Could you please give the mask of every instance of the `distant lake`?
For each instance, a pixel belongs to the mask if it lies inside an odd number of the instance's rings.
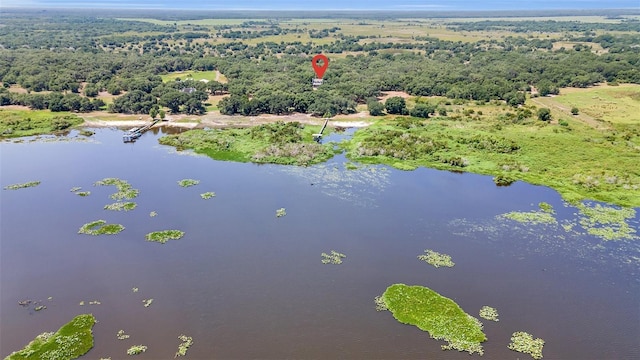
[[[183,334],[194,338],[186,359],[337,359],[469,359],[469,354],[439,349],[443,343],[414,327],[398,323],[389,312],[376,312],[373,299],[394,283],[426,286],[455,301],[467,312],[475,317],[484,304],[499,309],[500,322],[483,321],[488,340],[484,345],[486,359],[526,359],[530,356],[506,349],[513,331],[524,331],[545,340],[544,359],[640,359],[640,247],[637,241],[606,242],[594,237],[567,232],[558,226],[529,226],[495,218],[505,212],[534,210],[542,200],[554,206],[559,219],[571,218],[576,209],[565,205],[554,190],[518,182],[508,187],[496,187],[490,177],[425,169],[405,172],[382,166],[361,166],[355,170],[345,169],[346,159],[340,155],[327,163],[308,168],[223,162],[175,151],[156,142],[161,133],[146,133],[135,144],[122,144],[121,130],[99,129],[85,142],[73,131],[65,141],[0,142],[0,186],[39,180],[40,186],[13,191],[0,189],[0,357],[20,349],[41,332],[54,331],[80,313],[93,313],[99,322],[94,326],[95,346],[84,358],[125,358],[128,347],[143,343],[149,349],[135,359],[173,358]],[[119,177],[140,190],[135,211],[125,212],[103,210],[116,188],[92,184],[106,177]],[[81,225],[99,219],[124,225],[126,229],[118,235],[89,236],[76,233]],[[426,248],[451,255],[456,265],[452,268],[436,268],[416,259]],[[186,233],[182,239],[161,244],[144,241],[148,232],[178,228]],[[338,251],[347,255],[342,265],[322,265],[321,252]],[[17,304],[24,299],[38,300],[48,308],[37,312]],[[182,188],[176,182],[186,178],[201,180],[197,186]],[[75,186],[92,192],[83,198],[69,191]],[[131,338],[118,341],[115,333],[122,329]],[[213,199],[203,200],[199,194],[210,191],[217,193]],[[278,208],[285,208],[287,216],[276,218]],[[144,308],[142,300],[153,298],[153,304]]]

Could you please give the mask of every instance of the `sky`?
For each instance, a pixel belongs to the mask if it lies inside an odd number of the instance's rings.
[[[0,0],[0,12],[2,7],[59,8],[116,8],[208,10],[396,10],[451,11],[490,10],[527,10],[558,9],[635,9],[640,10],[640,0],[488,0],[310,0],[189,0],[43,0]]]

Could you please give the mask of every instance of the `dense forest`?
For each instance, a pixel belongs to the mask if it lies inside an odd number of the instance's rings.
[[[253,115],[262,113],[283,114],[294,112],[310,113],[319,116],[354,113],[358,104],[366,104],[385,91],[403,91],[416,96],[444,96],[450,98],[482,101],[503,100],[514,106],[522,104],[534,88],[539,95],[555,94],[561,86],[586,87],[602,82],[640,83],[640,21],[624,20],[617,24],[561,21],[518,21],[490,20],[446,23],[446,27],[455,31],[507,30],[512,34],[495,40],[461,41],[444,40],[431,36],[413,36],[411,41],[387,40],[379,34],[355,35],[346,33],[337,25],[321,29],[289,24],[278,20],[246,21],[233,25],[209,25],[200,23],[156,22],[99,17],[88,13],[74,12],[61,17],[58,12],[17,12],[3,14],[0,38],[0,105],[26,105],[33,109],[82,112],[105,109],[111,112],[145,114],[163,107],[174,113],[203,114],[208,95],[231,94],[218,103],[221,114]],[[228,83],[183,80],[163,82],[160,75],[178,71],[216,70],[225,75]],[[309,61],[317,53],[326,53],[332,62],[321,89],[314,90],[310,83],[314,76]],[[98,95],[105,92],[117,96],[108,105]],[[554,37],[532,36],[530,31],[556,33]],[[298,41],[302,34],[318,41]],[[570,47],[553,45],[568,41],[574,42]],[[24,92],[8,91],[13,86],[19,86]],[[597,53],[591,50],[596,46],[603,49]],[[271,41],[275,36],[283,38],[279,42]],[[407,26],[423,26],[419,22]]]

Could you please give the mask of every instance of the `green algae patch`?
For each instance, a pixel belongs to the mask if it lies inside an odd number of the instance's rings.
[[[147,348],[147,346],[143,345],[133,345],[135,346],[131,346],[127,351],[127,354],[131,356],[140,354],[146,352]]]
[[[480,309],[479,314],[479,316],[484,319],[494,321],[496,322],[500,320],[498,318],[499,316],[497,310],[497,309],[488,306],[484,306]]]
[[[201,198],[206,200],[209,199],[210,199],[216,196],[215,192],[207,192],[200,194]]]
[[[542,210],[526,212],[511,212],[503,214],[498,216],[498,218],[504,218],[527,224],[557,224],[557,221],[553,214],[546,212]]]
[[[93,347],[94,343],[92,328],[96,321],[93,315],[89,314],[85,314],[77,316],[68,323],[63,326],[56,332],[46,332],[39,335],[23,349],[15,352],[6,357],[5,360],[31,359],[41,359],[45,360],[50,359],[75,359],[87,353]]]
[[[129,211],[134,210],[137,206],[138,205],[134,202],[118,202],[110,204],[104,206],[105,211],[106,210],[117,211]]]
[[[331,250],[329,254],[323,252],[321,255],[322,259],[321,262],[324,264],[332,264],[337,265],[342,264],[343,260],[341,259],[346,258],[346,255],[333,250]]]
[[[39,185],[42,182],[38,181],[31,181],[29,182],[9,185],[3,188],[6,190],[16,190],[24,188],[34,187]]]
[[[542,352],[545,341],[539,338],[535,339],[534,340],[532,335],[525,332],[514,332],[511,338],[511,342],[508,346],[509,349],[515,351],[523,353],[530,354],[533,359],[542,359],[543,357]]]
[[[117,201],[126,199],[129,200],[133,199],[137,197],[139,193],[139,189],[135,189],[126,181],[121,179],[115,178],[105,178],[94,183],[94,186],[114,186],[117,188],[117,192],[110,195],[110,198]]]
[[[84,224],[78,231],[79,234],[98,235],[109,235],[118,234],[126,228],[119,224],[107,224],[105,220],[98,220]]]
[[[410,286],[403,284],[394,284],[387,288],[381,297],[382,300],[395,319],[404,324],[415,325],[420,329],[429,333],[432,338],[446,341],[448,345],[442,345],[443,350],[455,349],[459,351],[464,351],[470,354],[477,353],[482,355],[484,351],[481,344],[488,339],[482,330],[482,325],[479,320],[464,312],[453,300],[449,299],[426,287],[418,286]]]
[[[286,210],[285,208],[281,208],[276,210],[276,217],[282,217],[286,216],[287,212],[286,214]]]
[[[179,134],[165,136],[159,139],[160,144],[173,146],[180,150],[189,149],[217,160],[242,162],[271,163],[289,165],[300,165],[304,166],[324,162],[334,156],[335,152],[332,144],[319,144],[314,141],[313,134],[320,131],[320,126],[309,126],[296,122],[277,122],[254,126],[250,128],[194,130],[190,130]]]
[[[579,222],[582,227],[590,234],[608,241],[613,240],[622,240],[637,239],[636,230],[630,225],[628,221],[634,218],[636,214],[635,210],[631,208],[618,208],[596,204],[593,207],[585,204],[579,204],[578,207],[581,216]]]
[[[452,260],[451,256],[444,254],[428,249],[427,249],[424,254],[418,256],[418,260],[419,259],[437,268],[442,267],[452,267],[456,264]]]
[[[162,243],[163,244],[170,240],[178,240],[184,236],[184,232],[177,230],[166,230],[162,231],[158,231],[149,233],[145,236],[147,241]]]
[[[179,186],[184,187],[189,187],[197,185],[200,181],[199,180],[189,179],[183,179],[179,181],[178,182]]]

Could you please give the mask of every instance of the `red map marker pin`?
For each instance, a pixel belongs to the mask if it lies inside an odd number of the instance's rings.
[[[326,56],[322,54],[317,54],[319,55],[314,56],[312,60],[312,65],[314,70],[316,74],[319,79],[323,79],[322,78],[328,66],[329,61],[327,57]],[[319,61],[322,61],[323,64],[321,65],[318,64]]]

